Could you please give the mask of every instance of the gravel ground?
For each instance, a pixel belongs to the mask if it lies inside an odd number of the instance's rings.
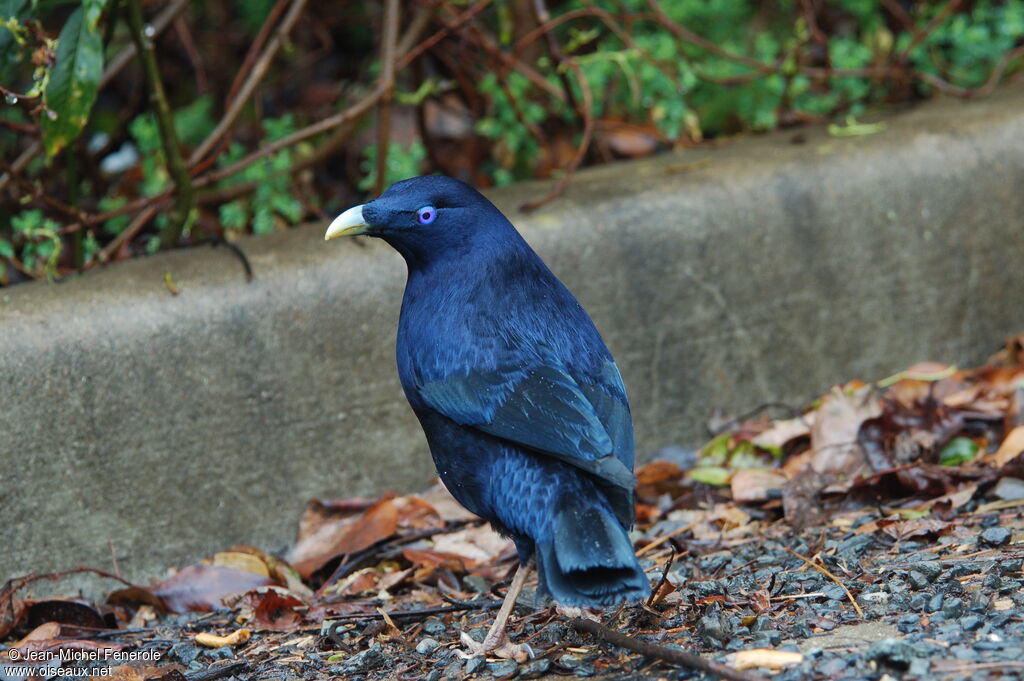
[[[757,649],[801,653],[802,661],[782,669],[750,669],[747,674],[786,681],[805,679],[1024,679],[1024,516],[1009,502],[997,511],[973,501],[934,525],[919,525],[910,539],[878,527],[878,513],[867,511],[832,518],[830,525],[796,533],[777,522],[727,548],[709,541],[683,540],[665,542],[665,552],[645,558],[653,580],[668,579],[652,607],[637,606],[599,614],[604,625],[647,642],[692,651],[724,664],[737,664],[736,652]],[[522,665],[508,660],[464,659],[459,655],[459,629],[481,640],[494,610],[478,610],[395,619],[393,628],[383,618],[327,620],[321,626],[256,632],[245,644],[211,649],[194,644],[194,634],[201,631],[222,634],[238,627],[235,613],[169,616],[150,629],[111,636],[110,641],[161,653],[160,670],[119,668],[109,678],[118,681],[161,679],[168,681],[338,679],[377,681],[396,678],[435,681],[458,679],[549,679],[571,677],[636,680],[710,678],[705,675],[610,646],[569,628],[567,618],[536,602],[528,588],[514,617],[513,640],[530,642],[538,657]],[[465,575],[462,586],[491,601],[488,582]],[[675,543],[677,555],[668,572],[664,567]]]

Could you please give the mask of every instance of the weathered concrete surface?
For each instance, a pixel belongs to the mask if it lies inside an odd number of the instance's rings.
[[[400,392],[393,363],[393,341],[404,275],[402,260],[380,243],[322,242],[320,224],[241,242],[254,264],[256,281],[246,284],[238,262],[224,250],[196,249],[125,263],[61,285],[32,284],[0,291],[0,473],[0,576],[87,563],[110,568],[112,547],[126,576],[140,578],[240,541],[277,551],[287,546],[306,498],[418,488],[432,475],[425,444]],[[1024,328],[1024,92],[1004,92],[980,103],[941,102],[893,116],[880,135],[838,139],[814,128],[796,145],[791,132],[746,139],[722,147],[595,169],[579,175],[566,196],[529,218],[513,212],[519,201],[546,191],[548,184],[524,185],[491,194],[592,314],[618,359],[631,393],[641,457],[671,443],[696,443],[713,406],[743,410],[767,400],[801,403],[847,377],[877,378],[925,358],[969,364],[980,361],[1009,334]],[[172,298],[163,281],[170,271],[181,294]]]

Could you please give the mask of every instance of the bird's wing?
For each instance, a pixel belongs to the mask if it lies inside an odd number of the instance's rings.
[[[606,390],[577,382],[553,352],[541,346],[535,359],[526,365],[501,367],[488,371],[472,370],[466,373],[425,382],[417,388],[421,398],[430,406],[461,425],[470,426],[569,463],[617,487],[632,491],[635,479],[629,467],[616,454],[621,446],[629,449],[621,454],[632,464],[632,429],[627,407]],[[613,372],[615,384],[609,386],[613,392],[624,394],[615,364],[608,359],[604,373]]]

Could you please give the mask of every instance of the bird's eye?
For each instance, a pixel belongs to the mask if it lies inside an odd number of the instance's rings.
[[[417,212],[419,223],[425,225],[431,224],[436,219],[437,213],[436,209],[432,206],[423,206]]]

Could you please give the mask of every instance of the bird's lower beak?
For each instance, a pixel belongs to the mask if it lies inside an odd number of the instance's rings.
[[[363,216],[363,205],[358,205],[346,210],[333,220],[329,226],[325,234],[325,241],[338,237],[364,234],[368,231],[369,227]]]

